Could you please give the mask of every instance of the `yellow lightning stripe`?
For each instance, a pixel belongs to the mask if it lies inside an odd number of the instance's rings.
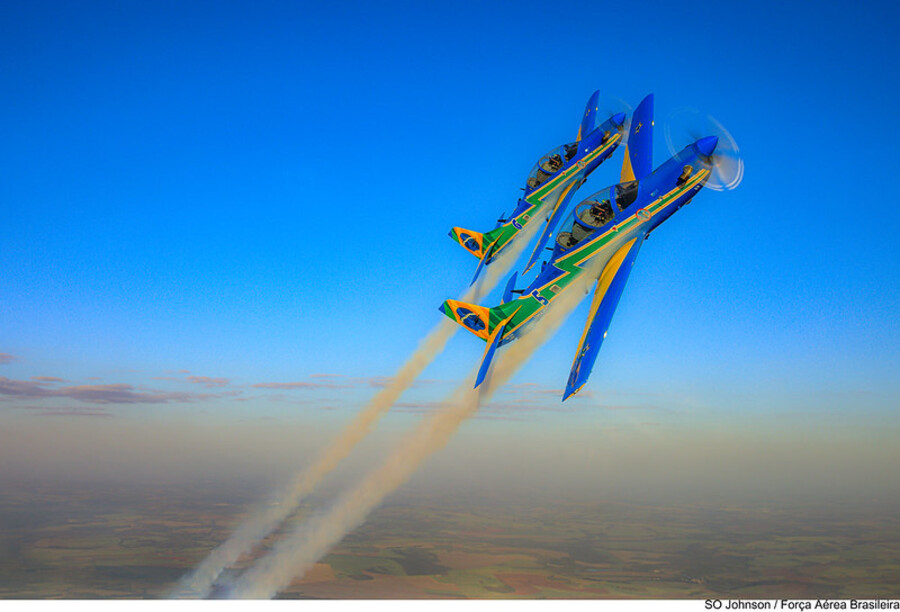
[[[531,221],[543,203],[543,198],[547,197],[550,193],[568,179],[578,174],[567,174],[574,169],[581,171],[595,158],[603,153],[621,137],[617,134],[611,137],[607,144],[597,149],[582,160],[582,166],[577,163],[572,165],[561,174],[524,199],[533,205],[524,211],[514,219],[523,226]],[[496,256],[513,241],[509,239],[491,255]],[[563,197],[574,184],[574,181],[560,196],[556,206],[558,206]],[[482,246],[482,253],[488,253],[488,247]],[[513,219],[506,223],[501,227],[511,226]],[[520,221],[525,215],[529,217],[527,221]],[[539,197],[534,194],[544,191]],[[533,203],[533,199],[537,199],[537,203]]]
[[[584,164],[580,165],[576,163],[572,165],[558,176],[539,189],[528,197],[535,197],[539,200],[541,200],[562,183],[564,178],[571,177],[570,171],[575,170],[580,170],[598,156],[600,155],[621,139],[621,135],[617,133],[610,137],[609,141],[604,145],[590,153],[580,161]]]

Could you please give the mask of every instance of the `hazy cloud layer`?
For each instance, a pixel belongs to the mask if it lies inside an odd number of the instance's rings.
[[[23,408],[28,410],[36,416],[61,417],[59,416],[70,417],[111,417],[115,416],[113,413],[103,408],[96,407],[82,408],[75,407],[59,408],[49,408],[37,406],[28,406]]]
[[[5,353],[0,353],[0,365],[1,365],[12,362],[12,361],[16,360],[16,357],[12,355]]]
[[[313,389],[326,388],[330,389],[341,388],[349,388],[349,385],[334,383],[304,382],[299,381],[295,382],[271,382],[257,383],[252,385],[253,388],[266,389],[290,390],[301,389]]]
[[[231,381],[227,378],[216,378],[204,376],[187,376],[187,381],[193,384],[199,384],[209,388],[223,387],[228,385]]]
[[[94,404],[139,404],[143,403],[156,404],[172,402],[189,402],[222,396],[215,394],[204,394],[155,390],[151,389],[140,389],[128,384],[79,385],[56,387],[45,380],[15,380],[0,376],[0,395],[24,399],[67,398]]]

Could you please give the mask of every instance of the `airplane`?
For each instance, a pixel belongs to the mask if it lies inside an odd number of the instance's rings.
[[[573,281],[589,268],[599,274],[587,321],[571,369],[562,401],[576,393],[586,384],[641,245],[651,232],[680,208],[691,201],[717,170],[715,154],[719,141],[718,136],[707,136],[696,140],[654,170],[652,165],[653,97],[651,93],[642,101],[633,114],[620,183],[594,193],[574,207],[556,238],[552,254],[534,281],[523,291],[513,290],[517,275],[513,274],[506,287],[501,305],[491,308],[446,299],[440,308],[443,313],[487,342],[486,350],[476,380],[476,388],[485,379],[495,350],[518,337],[543,314],[545,307],[573,286]],[[512,299],[513,293],[521,293],[516,299]]]
[[[547,224],[544,233],[527,266],[526,271],[537,261],[546,241],[578,187],[586,180],[587,176],[612,154],[624,137],[626,113],[616,113],[597,127],[599,91],[595,91],[589,99],[575,141],[555,148],[539,159],[527,178],[524,196],[518,200],[515,208],[509,217],[499,219],[496,228],[484,234],[459,227],[452,228],[448,235],[480,260],[472,282],[477,279],[484,266],[488,265],[523,229],[526,224],[541,215],[545,216]]]

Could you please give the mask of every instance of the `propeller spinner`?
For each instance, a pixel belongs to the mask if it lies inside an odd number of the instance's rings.
[[[713,171],[704,188],[716,191],[727,191],[735,189],[742,181],[744,173],[744,165],[736,140],[712,115],[704,115],[695,109],[683,108],[672,112],[667,119],[664,132],[667,147],[671,155],[675,156],[679,151],[675,143],[696,142],[702,153],[712,158]],[[705,154],[704,147],[709,150],[711,154]]]

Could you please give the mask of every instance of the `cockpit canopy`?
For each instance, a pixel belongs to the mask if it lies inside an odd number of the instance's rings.
[[[526,182],[529,189],[536,189],[545,182],[553,175],[557,173],[563,166],[574,158],[578,151],[578,142],[572,142],[553,149],[539,160],[530,173]]]
[[[612,222],[619,213],[624,210],[636,200],[639,186],[638,181],[631,181],[600,190],[578,204],[561,227],[566,228],[557,235],[555,252],[566,251],[581,243],[602,227]]]
[[[598,229],[612,221],[615,215],[608,197],[602,197],[608,194],[609,189],[594,195],[599,196],[596,200],[593,196],[578,204],[570,217],[563,226],[569,228],[559,233],[557,237],[557,246],[563,250],[567,250],[575,246]]]

